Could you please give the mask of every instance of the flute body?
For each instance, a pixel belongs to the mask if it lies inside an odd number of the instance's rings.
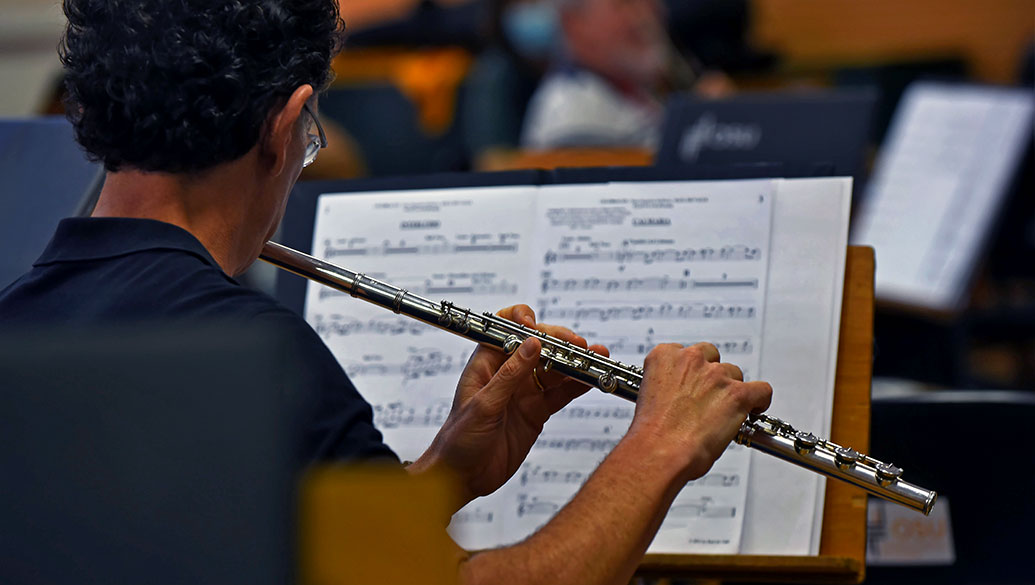
[[[267,242],[259,258],[280,268],[361,299],[510,354],[527,338],[536,337],[541,343],[540,368],[551,370],[631,401],[636,401],[643,376],[643,368],[625,364],[487,312],[478,314],[446,301],[435,302],[392,285],[343,268],[273,242]],[[937,498],[937,493],[903,481],[901,469],[795,428],[780,419],[764,415],[750,415],[740,429],[734,441],[827,476],[853,484],[874,495],[929,514]]]

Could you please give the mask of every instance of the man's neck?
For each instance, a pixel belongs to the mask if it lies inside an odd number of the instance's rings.
[[[153,219],[181,227],[196,237],[213,257],[225,273],[232,275],[240,272],[254,259],[253,254],[263,234],[256,234],[252,212],[247,179],[234,169],[232,163],[199,174],[155,173],[127,170],[109,173],[93,213],[93,217],[123,217]]]

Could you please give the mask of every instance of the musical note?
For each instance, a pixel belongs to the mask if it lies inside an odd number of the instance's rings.
[[[561,504],[551,500],[541,499],[537,496],[530,497],[525,494],[518,494],[517,515],[519,518],[530,515],[542,515],[551,516],[560,509]]]

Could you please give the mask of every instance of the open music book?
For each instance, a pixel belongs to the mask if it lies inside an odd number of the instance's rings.
[[[611,349],[612,358],[638,365],[656,343],[710,341],[749,378],[772,381],[776,392],[771,413],[802,427],[829,434],[851,184],[849,179],[766,179],[762,180],[654,182],[416,190],[324,195],[318,200],[312,254],[435,300],[443,299],[477,311],[493,311],[518,302],[532,305],[540,321],[564,325]],[[375,423],[403,459],[414,459],[427,446],[448,413],[457,377],[474,348],[473,343],[310,283],[304,313],[375,410]],[[692,553],[817,554],[824,486],[821,477],[733,444],[705,477],[691,483],[680,493],[649,552]],[[497,493],[474,502],[455,516],[450,530],[461,545],[478,550],[519,541],[547,521],[574,493],[628,427],[635,405],[593,390],[553,417],[520,471]]]

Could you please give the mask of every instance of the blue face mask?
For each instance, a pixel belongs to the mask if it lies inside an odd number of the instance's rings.
[[[549,2],[541,1],[539,2],[525,2],[513,3],[506,7],[502,16],[502,26],[503,32],[512,47],[522,56],[528,59],[539,60],[547,58],[554,46],[558,32],[558,21],[555,9]]]

